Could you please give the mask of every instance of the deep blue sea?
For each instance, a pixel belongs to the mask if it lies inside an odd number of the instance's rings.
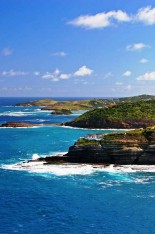
[[[24,170],[14,165],[37,156],[38,157],[56,154],[66,152],[69,146],[73,145],[78,138],[84,136],[89,133],[111,132],[115,130],[92,130],[58,127],[46,127],[45,126],[30,128],[0,128],[0,234],[10,234],[14,233],[27,234],[130,234],[155,234],[155,172],[130,172],[130,170],[122,170],[115,171],[111,166],[108,170],[94,169],[91,165],[55,166],[48,166],[36,165]],[[14,107],[16,103],[35,99],[37,98],[0,98],[0,123],[11,121],[23,121],[43,124],[63,122],[71,120],[83,112],[75,112],[69,116],[52,116],[49,111],[41,111],[39,107]]]

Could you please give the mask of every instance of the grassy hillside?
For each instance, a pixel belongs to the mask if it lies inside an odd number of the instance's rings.
[[[150,100],[152,101],[142,101],[130,103],[121,103],[111,107],[94,109],[94,110],[87,112],[67,124],[67,125],[81,127],[97,128],[97,127],[101,128],[108,127],[117,127],[118,124],[118,129],[122,124],[122,127],[128,124],[128,125],[133,127],[137,122],[137,127],[143,127],[143,124],[147,126],[152,125],[155,121],[155,101]]]
[[[128,101],[133,102],[142,101],[142,100],[146,101],[151,100],[155,100],[155,96],[153,95],[148,95],[142,94],[144,95],[135,96],[127,97],[119,98],[114,101],[119,102],[130,102]]]
[[[121,98],[97,98],[89,100],[70,101],[57,101],[49,99],[44,99],[22,103],[17,104],[17,106],[30,106],[28,105],[37,106],[44,106],[43,110],[44,109],[47,110],[51,110],[55,109],[56,110],[60,109],[77,110],[89,110],[101,107],[101,108],[107,106],[111,104],[116,104],[122,102],[127,102],[129,101],[134,102],[142,100],[155,100],[155,96],[149,95],[142,95],[138,96],[129,97]]]
[[[141,145],[147,145],[149,141],[155,140],[155,126],[151,126],[153,127],[148,127],[145,129],[139,129],[122,132],[112,133],[108,134],[104,134],[102,135],[102,139],[98,140],[90,140],[84,137],[79,139],[76,143],[77,146],[86,146],[102,145],[106,143],[107,144],[122,144],[127,146],[130,144],[135,145],[138,143]]]

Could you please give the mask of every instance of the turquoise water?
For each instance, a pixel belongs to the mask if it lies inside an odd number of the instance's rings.
[[[22,234],[35,233],[40,234],[44,233],[65,234],[84,233],[99,234],[128,233],[132,234],[145,233],[155,233],[155,173],[139,172],[129,173],[125,171],[120,172],[93,170],[89,167],[78,166],[73,169],[56,167],[50,171],[45,168],[41,170],[14,170],[4,169],[4,166],[18,163],[32,158],[34,154],[41,156],[51,155],[66,152],[69,146],[73,145],[78,138],[89,133],[104,132],[108,132],[108,130],[104,131],[76,129],[59,127],[40,127],[36,128],[21,128],[17,129],[9,128],[0,128],[0,209],[0,234],[20,233]],[[39,107],[12,107],[10,99],[8,104],[5,98],[5,104],[2,103],[0,109],[0,122],[11,121],[22,121],[50,123],[69,120],[80,114],[76,112],[71,116],[53,116],[48,112],[40,112]]]

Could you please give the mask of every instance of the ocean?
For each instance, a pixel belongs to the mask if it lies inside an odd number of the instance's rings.
[[[0,234],[10,234],[14,233],[27,234],[100,234],[155,234],[155,172],[154,168],[146,171],[139,171],[124,167],[117,171],[111,166],[104,170],[101,168],[94,168],[90,165],[70,165],[66,166],[58,165],[52,166],[32,165],[28,168],[21,168],[19,163],[37,157],[42,157],[59,154],[67,152],[69,147],[74,144],[77,139],[90,133],[106,133],[116,131],[114,130],[93,130],[54,126],[43,126],[28,128],[0,128]],[[53,115],[48,111],[41,111],[39,107],[15,107],[15,103],[37,99],[35,98],[0,98],[0,123],[11,121],[23,121],[31,123],[49,124],[68,121],[83,113],[82,111],[77,111],[69,116],[59,116]],[[61,98],[57,98],[57,100],[68,100]]]

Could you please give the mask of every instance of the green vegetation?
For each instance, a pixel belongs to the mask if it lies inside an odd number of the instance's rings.
[[[128,97],[118,98],[118,101],[117,100],[116,98],[116,102],[129,102],[129,101],[132,102],[142,101],[142,100],[146,101],[151,100],[155,100],[155,96],[154,95],[150,95],[142,94],[144,95],[134,96]]]
[[[140,120],[145,121],[151,121],[155,122],[155,101],[138,101],[140,102],[119,104],[115,106],[107,108],[95,109],[91,111],[87,112],[74,120],[74,123],[80,121],[84,120],[85,121],[91,119],[95,120],[102,119],[107,119],[111,121],[122,121],[131,120],[135,121]]]
[[[49,105],[42,109],[44,109],[53,110],[51,109],[57,110],[61,109],[76,110],[88,110],[92,109],[92,105],[90,104],[90,100],[83,100],[79,101],[70,101],[58,102],[52,105]]]
[[[145,148],[148,144],[149,141],[154,141],[155,139],[155,127],[149,127],[145,129],[140,129],[122,132],[106,134],[103,134],[103,138],[100,140],[89,140],[85,138],[80,138],[76,143],[77,146],[90,146],[105,145],[105,143],[110,145],[111,144],[125,145],[127,146],[132,144],[132,146],[137,145],[137,144],[142,147]]]
[[[69,115],[73,113],[69,110],[67,109],[61,109],[59,110],[52,110],[54,111],[50,114],[55,115]]]
[[[138,96],[129,97],[119,98],[96,98],[89,100],[70,101],[57,101],[49,99],[45,99],[33,101],[22,103],[17,104],[17,106],[30,106],[28,105],[37,106],[44,106],[43,110],[56,110],[60,109],[79,110],[91,110],[97,108],[101,108],[106,107],[111,104],[123,103],[124,102],[130,102],[128,101],[134,102],[144,100],[144,101],[149,100],[155,100],[155,96],[149,95],[140,95]]]
[[[100,145],[100,141],[93,140],[89,140],[84,138],[81,138],[77,141],[76,145],[81,146],[95,146]]]

